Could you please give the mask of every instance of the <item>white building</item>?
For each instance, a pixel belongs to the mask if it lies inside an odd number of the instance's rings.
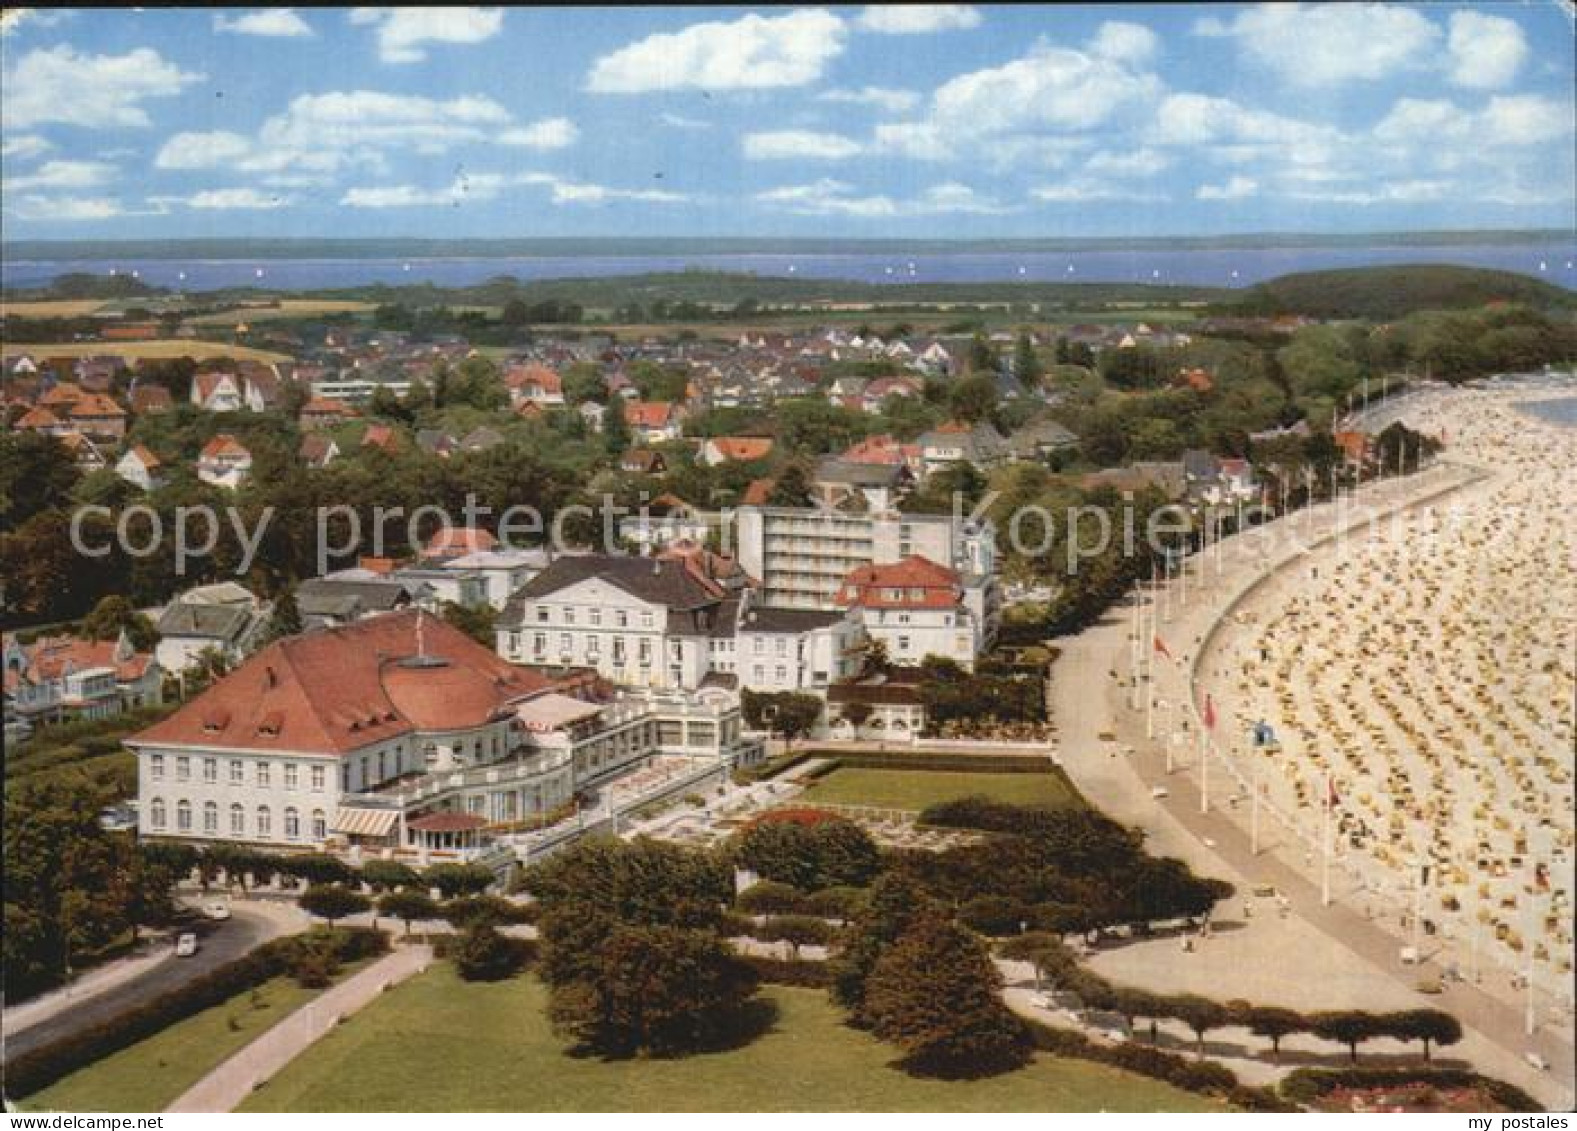
[[[178,596],[161,613],[156,625],[160,638],[156,647],[156,658],[165,672],[178,673],[190,668],[203,652],[212,649],[234,664],[250,652],[267,625],[272,608],[235,582],[222,582],[193,589]]]
[[[253,461],[250,451],[233,436],[226,434],[219,434],[212,438],[201,451],[196,466],[196,474],[201,481],[230,489],[237,489],[249,475]]]
[[[357,858],[368,854],[416,862],[508,856],[507,837],[516,824],[560,809],[578,793],[662,755],[680,754],[723,767],[759,749],[741,737],[738,708],[690,700],[608,699],[590,672],[555,679],[511,665],[434,617],[411,611],[274,642],[175,713],[126,741],[138,758],[139,833],[143,838],[240,843],[284,851],[335,851]]]
[[[983,606],[984,594],[977,588],[972,595],[955,571],[919,556],[911,556],[898,563],[862,566],[850,572],[836,600],[861,620],[866,634],[884,645],[889,659],[900,666],[915,666],[931,655],[953,660],[968,671],[973,669],[976,656],[990,646],[997,627]]]

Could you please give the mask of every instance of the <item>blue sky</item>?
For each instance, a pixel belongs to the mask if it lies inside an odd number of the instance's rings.
[[[509,9],[275,9],[7,12],[0,47],[5,237],[737,235],[964,238],[1574,225],[1573,26],[1556,3],[1467,5],[1223,5]]]

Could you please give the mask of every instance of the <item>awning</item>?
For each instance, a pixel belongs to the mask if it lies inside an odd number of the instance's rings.
[[[556,693],[549,693],[524,702],[516,708],[516,716],[528,730],[537,733],[545,733],[562,729],[572,724],[597,715],[602,711],[604,706]]]
[[[333,825],[333,831],[349,835],[376,837],[387,837],[392,833],[400,817],[399,810],[343,807],[337,809]]]

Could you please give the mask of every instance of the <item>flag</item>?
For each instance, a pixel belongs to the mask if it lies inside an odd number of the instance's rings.
[[[1203,722],[1206,727],[1210,729],[1214,728],[1216,721],[1216,715],[1213,703],[1213,698],[1207,693],[1203,710]]]
[[[1340,797],[1337,791],[1333,777],[1327,777],[1327,796],[1326,803],[1328,807],[1333,808],[1337,807],[1340,803]]]
[[[1173,656],[1159,635],[1155,635],[1153,639],[1153,646],[1155,652],[1165,656],[1168,660],[1174,660]]]

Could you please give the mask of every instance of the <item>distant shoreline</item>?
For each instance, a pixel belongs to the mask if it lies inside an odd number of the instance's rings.
[[[370,238],[254,238],[90,240],[17,240],[0,245],[0,256],[7,260],[89,261],[107,258],[241,260],[278,259],[442,258],[484,259],[677,255],[773,255],[966,254],[1116,251],[1253,250],[1342,248],[1467,247],[1490,245],[1571,245],[1577,232],[1559,229],[1477,229],[1456,231],[1340,233],[1249,233],[1191,236],[941,240],[720,237],[639,238],[635,237],[473,238],[437,239],[406,237]]]

